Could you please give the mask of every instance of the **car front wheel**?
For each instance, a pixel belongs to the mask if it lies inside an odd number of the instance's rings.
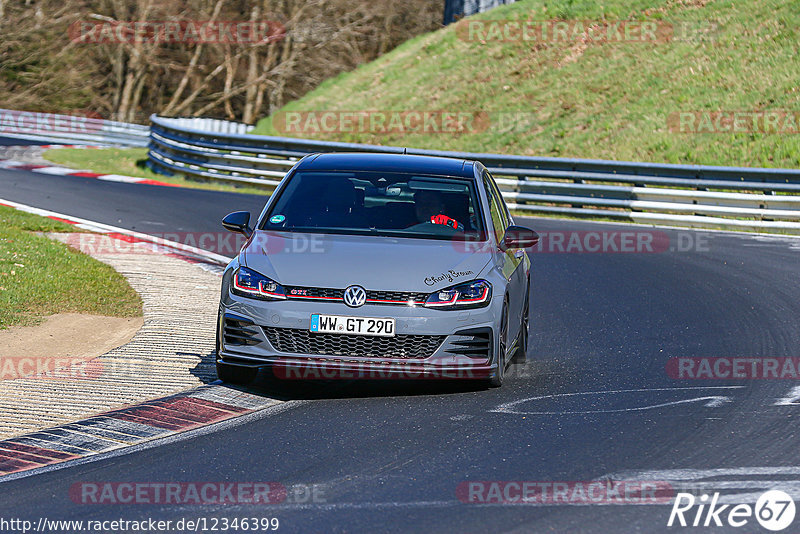
[[[488,384],[491,387],[498,387],[502,386],[504,379],[506,364],[507,341],[508,335],[508,307],[506,302],[504,304],[501,316],[497,362],[498,362],[497,368],[493,377],[489,379]]]
[[[524,309],[521,322],[518,347],[516,356],[521,359],[526,359],[529,331],[529,322],[530,300],[530,293],[529,289],[526,293]]]

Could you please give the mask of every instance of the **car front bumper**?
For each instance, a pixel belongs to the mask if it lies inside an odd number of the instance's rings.
[[[356,379],[360,378],[459,379],[488,379],[496,372],[497,332],[503,299],[493,299],[485,308],[449,311],[407,306],[365,305],[359,308],[350,308],[340,302],[263,301],[240,297],[223,290],[218,323],[218,361],[228,364],[252,367],[272,367],[276,376],[289,379]],[[392,338],[370,338],[345,334],[309,334],[311,314],[324,314],[395,319],[396,336]],[[298,351],[291,348],[309,347],[315,350]],[[288,344],[284,341],[287,337],[294,342]]]

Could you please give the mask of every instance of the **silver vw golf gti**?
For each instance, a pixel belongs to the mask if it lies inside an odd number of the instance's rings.
[[[233,212],[223,219],[224,228],[246,235],[245,245],[224,271],[217,329],[217,374],[224,382],[245,383],[253,380],[259,368],[269,367],[275,375],[288,379],[383,378],[483,379],[491,386],[501,386],[507,364],[518,351],[524,353],[527,345],[531,262],[525,249],[537,245],[538,234],[515,224],[491,175],[481,163],[456,159],[395,154],[334,153],[309,155],[298,162],[281,182],[252,227],[248,212]]]

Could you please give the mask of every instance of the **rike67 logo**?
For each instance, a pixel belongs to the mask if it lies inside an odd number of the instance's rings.
[[[672,507],[667,526],[716,527],[728,526],[737,528],[750,524],[753,518],[764,528],[771,531],[780,531],[786,529],[794,521],[796,510],[795,503],[789,494],[780,490],[770,490],[761,495],[754,504],[720,504],[720,493],[714,493],[710,500],[708,495],[704,494],[697,498],[692,493],[678,493]]]

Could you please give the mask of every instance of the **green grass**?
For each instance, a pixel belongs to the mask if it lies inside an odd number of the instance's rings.
[[[756,133],[718,134],[671,133],[667,121],[671,113],[694,111],[800,111],[797,71],[797,43],[800,39],[800,11],[795,0],[685,0],[646,0],[568,1],[524,0],[477,15],[476,19],[586,20],[627,20],[719,24],[718,29],[702,39],[662,42],[592,43],[582,46],[575,42],[528,42],[470,41],[459,38],[455,25],[413,39],[381,58],[328,81],[304,97],[283,107],[274,117],[285,111],[432,110],[489,114],[491,121],[487,129],[459,134],[357,132],[319,135],[295,134],[302,137],[450,150],[480,151],[543,156],[792,168],[800,166],[800,135]],[[255,134],[282,135],[269,116],[258,123]],[[512,119],[504,127],[499,118]]]
[[[185,178],[181,176],[167,176],[155,173],[143,165],[148,157],[146,148],[75,149],[61,148],[44,151],[43,157],[54,163],[72,168],[91,171],[102,174],[117,174],[127,176],[139,177],[191,188],[263,195],[270,191],[269,189],[246,186],[237,186],[218,182],[194,180]]]
[[[141,300],[122,275],[109,266],[36,232],[75,232],[75,227],[57,221],[0,206],[0,330],[15,325],[34,325],[44,316],[57,313],[70,312],[120,317],[133,317],[141,315]]]

